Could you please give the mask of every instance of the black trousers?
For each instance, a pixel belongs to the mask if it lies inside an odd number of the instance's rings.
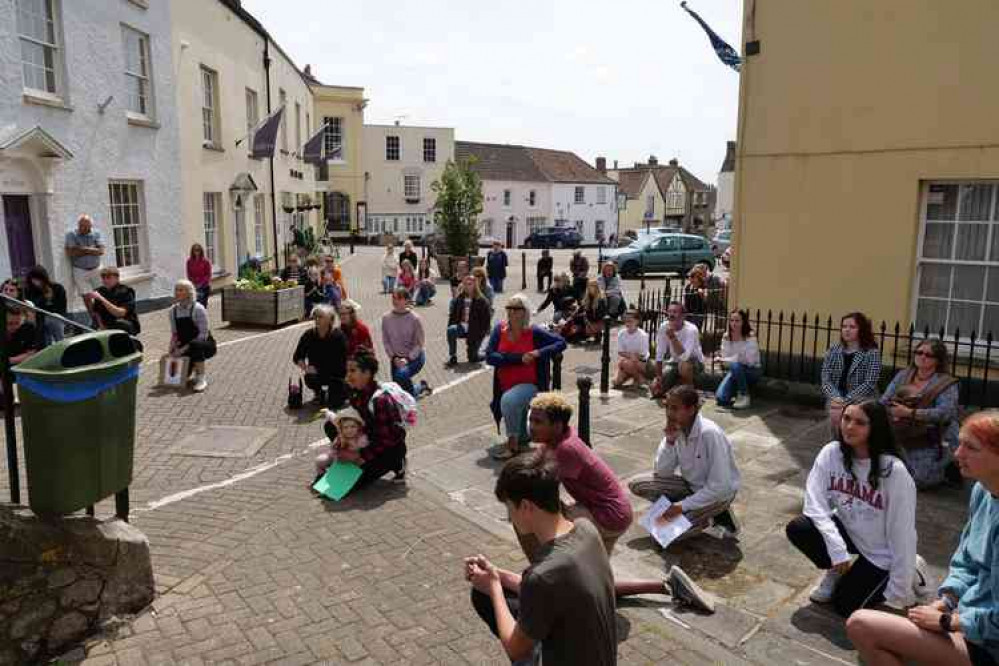
[[[303,378],[306,386],[315,393],[318,393],[326,387],[328,390],[327,406],[336,409],[342,407],[347,398],[347,392],[345,383],[343,378],[319,373],[306,373]]]
[[[362,474],[350,492],[350,494],[373,483],[388,473],[401,471],[405,464],[407,449],[405,442],[378,457],[366,462],[361,466]]]
[[[550,288],[552,281],[552,272],[548,272],[544,273],[537,273],[537,289],[540,294],[546,291]],[[543,286],[546,281],[547,285]]]
[[[856,610],[876,605],[884,600],[884,592],[889,579],[889,572],[876,566],[859,553],[840,521],[834,517],[834,522],[850,553],[859,556],[844,576],[840,580],[835,590],[832,602],[837,613],[843,617],[848,617]],[[832,563],[821,533],[810,518],[802,515],[791,521],[786,528],[786,535],[790,542],[809,559],[817,568],[825,570],[832,568]]]
[[[588,277],[583,276],[579,277],[573,277],[572,286],[575,298],[576,298],[577,302],[581,301],[585,293],[588,281]]]
[[[498,637],[498,628],[495,614],[491,600],[489,596],[473,588],[471,590],[471,600],[473,607],[482,621],[486,623],[493,635]],[[515,620],[519,617],[519,596],[510,590],[504,589],[504,595],[511,612]]]

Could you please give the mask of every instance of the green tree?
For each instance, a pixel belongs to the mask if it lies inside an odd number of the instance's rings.
[[[483,198],[481,177],[470,168],[474,165],[474,160],[454,162],[449,160],[440,179],[432,183],[432,190],[438,195],[434,207],[434,219],[438,230],[443,233],[448,254],[461,256],[477,251],[479,234],[477,222],[478,215],[483,211]]]

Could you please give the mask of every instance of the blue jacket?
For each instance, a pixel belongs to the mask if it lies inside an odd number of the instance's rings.
[[[550,384],[550,363],[552,358],[566,349],[567,345],[563,338],[537,325],[531,325],[534,349],[541,353],[536,365],[537,369],[537,385],[539,391],[548,391]],[[486,363],[496,368],[521,363],[521,355],[498,352],[501,328],[506,322],[498,322],[493,328],[486,348]],[[490,406],[497,424],[502,417],[500,406],[501,395],[498,372],[494,372],[493,389],[493,396]]]
[[[501,250],[499,251],[491,251],[487,253],[486,261],[487,265],[487,273],[489,277],[496,279],[505,279],[508,262],[508,258],[505,252]]]
[[[969,519],[962,533],[960,542],[951,560],[949,574],[940,587],[941,592],[948,591],[959,598],[958,611],[962,632],[968,641],[986,649],[994,658],[999,659],[999,500],[993,496],[978,482],[972,490],[969,509]]]

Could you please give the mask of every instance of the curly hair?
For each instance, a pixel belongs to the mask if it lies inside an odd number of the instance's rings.
[[[872,349],[878,347],[874,335],[872,322],[866,315],[859,311],[846,314],[841,319],[841,326],[848,319],[852,319],[856,324],[858,328],[858,340],[859,346],[863,349]]]
[[[573,412],[572,404],[559,392],[552,391],[538,394],[530,401],[530,409],[543,412],[551,423],[560,423],[564,426],[568,428]]]

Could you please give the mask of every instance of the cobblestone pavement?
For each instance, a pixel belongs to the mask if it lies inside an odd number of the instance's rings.
[[[286,412],[286,382],[295,373],[289,357],[305,324],[269,331],[228,327],[218,321],[220,303],[214,298],[210,311],[220,353],[209,364],[209,389],[204,395],[156,388],[157,360],[168,344],[168,325],[163,311],[142,316],[146,357],[139,380],[135,472],[131,489],[133,522],[149,536],[157,579],[158,599],[144,614],[67,655],[65,660],[97,664],[306,663],[416,664],[425,663],[505,663],[494,640],[471,613],[461,572],[461,557],[480,551],[513,568],[524,566],[509,531],[451,499],[430,480],[417,475],[403,489],[389,484],[337,505],[313,499],[305,485],[311,477],[311,444],[322,436],[311,411]],[[410,434],[409,443],[413,452],[473,429],[490,426],[491,373],[476,365],[444,369],[446,295],[420,311],[428,333],[428,363],[422,375],[438,390],[421,404],[421,424]],[[622,663],[743,663],[715,642],[692,634],[658,614],[666,599],[649,598],[621,609]],[[203,426],[246,426],[277,431],[253,456],[184,456],[176,449],[179,441]],[[377,249],[361,248],[343,263],[351,296],[363,304],[362,317],[380,340],[379,319],[389,302],[379,291]],[[572,383],[573,369],[598,367],[597,351],[573,349],[566,356],[566,384]],[[519,250],[514,256],[507,292],[520,285]],[[569,252],[556,253],[556,269],[567,267]],[[97,506],[99,517],[113,513],[111,501]],[[6,468],[1,468],[0,492],[6,493]],[[537,252],[529,253],[528,270],[532,275]]]

